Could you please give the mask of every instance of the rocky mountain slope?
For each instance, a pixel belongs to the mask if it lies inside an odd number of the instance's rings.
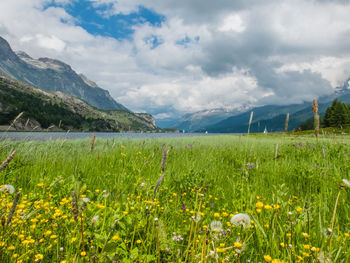
[[[5,129],[9,126],[14,119],[23,111],[23,115],[16,122],[13,126],[15,130],[40,130],[49,128],[51,130],[66,130],[89,131],[159,131],[155,124],[154,118],[148,114],[135,114],[128,111],[120,110],[100,110],[77,98],[60,92],[49,92],[34,87],[26,83],[15,80],[4,74],[0,73],[0,125]]]
[[[117,102],[110,96],[109,92],[99,87],[93,82],[89,80],[83,75],[79,75],[68,65],[60,61],[48,58],[33,59],[27,54],[23,52],[14,52],[6,40],[0,37],[0,72],[10,76],[15,79],[25,82],[31,85],[47,91],[59,91],[79,98],[87,102],[91,105],[100,109],[117,110],[128,110],[127,108]]]

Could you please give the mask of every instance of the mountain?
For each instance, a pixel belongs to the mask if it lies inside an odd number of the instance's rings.
[[[79,75],[68,65],[58,60],[47,58],[34,59],[24,52],[19,52],[15,53],[11,48],[8,42],[0,36],[0,72],[10,76],[15,79],[25,82],[31,85],[47,91],[59,91],[79,98],[87,102],[91,105],[98,108],[108,110],[124,110],[128,111],[128,109],[114,100],[109,93],[109,92],[99,87],[93,82],[89,80],[83,75]]]
[[[212,125],[206,127],[202,130],[198,129],[200,131],[208,130],[208,132],[232,133],[247,133],[249,121],[251,111],[253,111],[253,119],[250,130],[252,132],[263,132],[266,126],[268,131],[284,131],[286,115],[288,112],[290,114],[288,130],[297,129],[300,125],[300,124],[313,117],[312,106],[312,102],[305,102],[302,104],[298,104],[281,106],[275,105],[270,105],[254,108],[246,112],[220,121]],[[349,86],[350,78],[345,83],[343,87],[337,87],[335,93],[329,96],[320,97],[318,101],[319,109],[319,114],[322,116],[335,98],[345,103],[350,103],[350,93]]]
[[[23,113],[13,126],[15,130],[41,130],[45,129],[56,130],[100,131],[159,131],[155,124],[155,120],[151,115],[143,113],[135,114],[131,112],[123,110],[100,110],[77,98],[60,92],[46,91],[42,90],[20,81],[15,80],[4,74],[0,73],[0,128],[5,131],[12,121],[22,112]]]
[[[187,132],[191,132],[206,129],[204,128],[214,124],[229,117],[239,114],[243,111],[247,110],[247,108],[242,108],[234,110],[227,110],[219,108],[220,109],[203,110],[198,112],[192,113],[187,114],[183,116],[175,122],[166,127],[173,128],[184,130]]]

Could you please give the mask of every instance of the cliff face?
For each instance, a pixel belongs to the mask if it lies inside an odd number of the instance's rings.
[[[16,53],[15,54],[6,40],[0,37],[0,72],[10,76],[16,79],[30,84],[41,89],[51,91],[59,91],[79,98],[87,102],[91,105],[100,109],[120,110],[124,110],[128,111],[128,109],[122,105],[118,103],[110,96],[109,92],[99,87],[93,82],[89,80],[83,75],[79,75],[68,65],[60,61],[48,58],[33,59],[28,54],[21,52]]]

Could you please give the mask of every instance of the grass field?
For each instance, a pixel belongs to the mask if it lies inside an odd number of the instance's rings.
[[[129,140],[96,140],[94,149],[90,151],[90,140],[38,142],[0,142],[0,159],[4,160],[13,150],[17,151],[15,157],[0,174],[0,184],[2,188],[0,203],[0,262],[235,262],[350,262],[350,189],[348,184],[350,163],[350,137],[338,135],[317,140],[310,136],[268,135],[194,137],[181,139]],[[162,172],[162,161],[167,150],[166,162]],[[6,185],[12,185],[16,190],[11,194],[11,187]],[[279,150],[275,159],[277,143]]]

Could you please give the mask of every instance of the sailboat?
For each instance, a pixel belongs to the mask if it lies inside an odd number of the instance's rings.
[[[267,134],[268,132],[266,127],[265,125],[264,134]]]

